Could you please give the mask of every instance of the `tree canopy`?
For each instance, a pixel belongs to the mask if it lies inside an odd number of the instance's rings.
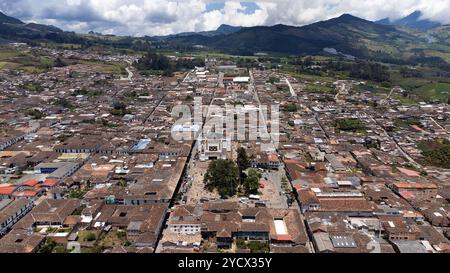
[[[222,198],[230,197],[235,195],[239,184],[239,170],[237,166],[233,161],[227,160],[216,160],[211,162],[205,175],[204,179],[205,187],[210,191],[216,189]]]
[[[258,171],[254,169],[250,169],[248,172],[248,174],[243,183],[243,189],[245,194],[248,195],[252,194],[256,194],[258,193],[259,185],[259,180],[261,179],[261,175]]]

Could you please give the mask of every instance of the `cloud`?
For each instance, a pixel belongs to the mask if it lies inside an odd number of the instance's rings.
[[[18,0],[14,1],[0,0],[0,10],[25,21],[52,24],[66,30],[81,32],[94,31],[111,34],[143,36],[141,35],[163,35],[184,32],[212,30],[223,24],[246,26],[283,24],[296,25],[302,25],[339,16],[344,13],[348,13],[370,20],[375,20],[387,17],[394,19],[405,16],[416,10],[421,10],[424,14],[424,18],[435,20],[446,24],[450,23],[450,0],[403,0],[399,1],[385,0],[370,1],[352,0],[271,0],[240,1],[230,0],[86,0]]]

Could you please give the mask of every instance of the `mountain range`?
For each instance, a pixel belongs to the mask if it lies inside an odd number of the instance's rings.
[[[194,45],[201,45],[227,52],[241,55],[252,54],[256,52],[274,52],[290,54],[315,54],[323,52],[324,48],[332,48],[340,52],[362,58],[369,57],[379,53],[384,48],[391,48],[393,52],[408,44],[416,43],[419,38],[407,32],[400,30],[393,26],[378,24],[347,14],[339,17],[300,27],[289,26],[285,25],[246,27],[234,32],[222,35],[208,36],[198,33],[187,35],[178,35],[167,37],[167,41],[175,45],[189,44]]]
[[[423,15],[424,14],[420,11],[416,11],[403,18],[395,20],[391,20],[388,18],[383,19],[375,22],[379,24],[389,25],[393,25],[411,28],[414,29],[423,30],[427,30],[441,26],[442,25],[438,22],[432,21],[428,19],[422,19]]]
[[[222,35],[231,34],[239,31],[244,27],[238,26],[233,26],[225,24],[221,24],[217,29],[212,31],[192,32],[186,32],[170,35],[164,36],[160,36],[158,37],[163,39],[167,38],[178,37],[183,37],[193,35],[199,35],[208,37],[212,37]]]
[[[6,15],[0,12],[0,40],[6,42],[30,42],[42,40],[47,40],[55,42],[72,42],[76,43],[80,41],[80,38],[75,34],[70,32],[66,32],[54,26],[32,23],[25,23],[20,20]]]
[[[87,46],[99,44],[117,47],[133,47],[144,42],[150,43],[150,47],[166,47],[170,49],[186,49],[200,46],[204,48],[239,55],[252,55],[257,52],[275,53],[295,55],[308,54],[331,54],[335,52],[348,56],[385,61],[402,60],[420,52],[425,52],[440,62],[445,61],[450,62],[449,26],[443,26],[423,31],[425,25],[431,27],[432,23],[421,20],[421,14],[417,13],[386,25],[386,21],[374,22],[362,19],[346,13],[339,17],[299,27],[284,25],[246,27],[222,25],[215,31],[191,32],[166,36],[137,38],[133,37],[115,37],[110,40],[110,36],[77,34],[70,32],[65,32],[56,27],[31,23],[27,24],[17,19],[0,13],[0,40],[17,41],[32,43],[47,41],[59,43],[68,43],[81,44]],[[410,26],[420,26],[422,30],[418,31],[410,31],[404,27],[407,21]],[[394,23],[403,26],[398,28]]]

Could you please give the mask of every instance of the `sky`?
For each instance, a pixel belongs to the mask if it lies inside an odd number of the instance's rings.
[[[54,25],[65,30],[86,33],[92,31],[108,34],[140,36],[148,35],[150,36],[171,34],[184,32],[216,30],[222,23],[237,26],[250,26],[283,24],[299,26],[340,16],[345,12],[369,20],[376,20],[388,17],[394,19],[403,17],[417,10],[422,11],[425,19],[430,19],[446,24],[450,24],[450,0],[325,0],[259,0],[246,2],[230,0],[135,0],[0,0],[0,10],[6,14],[20,19],[26,22],[31,22]]]

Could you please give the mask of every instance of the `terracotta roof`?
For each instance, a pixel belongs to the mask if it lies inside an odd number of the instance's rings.
[[[301,190],[297,192],[301,203],[304,204],[319,203],[319,201],[315,194],[315,193],[310,190]]]
[[[55,179],[46,179],[45,182],[39,185],[41,187],[52,187],[58,184],[59,182],[59,180]]]
[[[42,193],[42,189],[35,189],[35,190],[17,191],[15,191],[12,195],[15,197],[33,197],[37,196],[41,191]]]
[[[397,182],[393,184],[393,185],[400,189],[437,189],[437,187],[436,185],[432,183],[422,182],[413,183],[405,182]]]
[[[366,199],[362,198],[319,198],[320,204],[320,211],[353,212],[369,212],[373,211],[373,210],[369,203]]]
[[[12,194],[16,189],[16,187],[12,187],[8,186],[9,187],[0,187],[0,195],[12,195]]]
[[[39,185],[39,181],[35,180],[29,180],[21,184],[24,186],[35,187],[38,183]]]

